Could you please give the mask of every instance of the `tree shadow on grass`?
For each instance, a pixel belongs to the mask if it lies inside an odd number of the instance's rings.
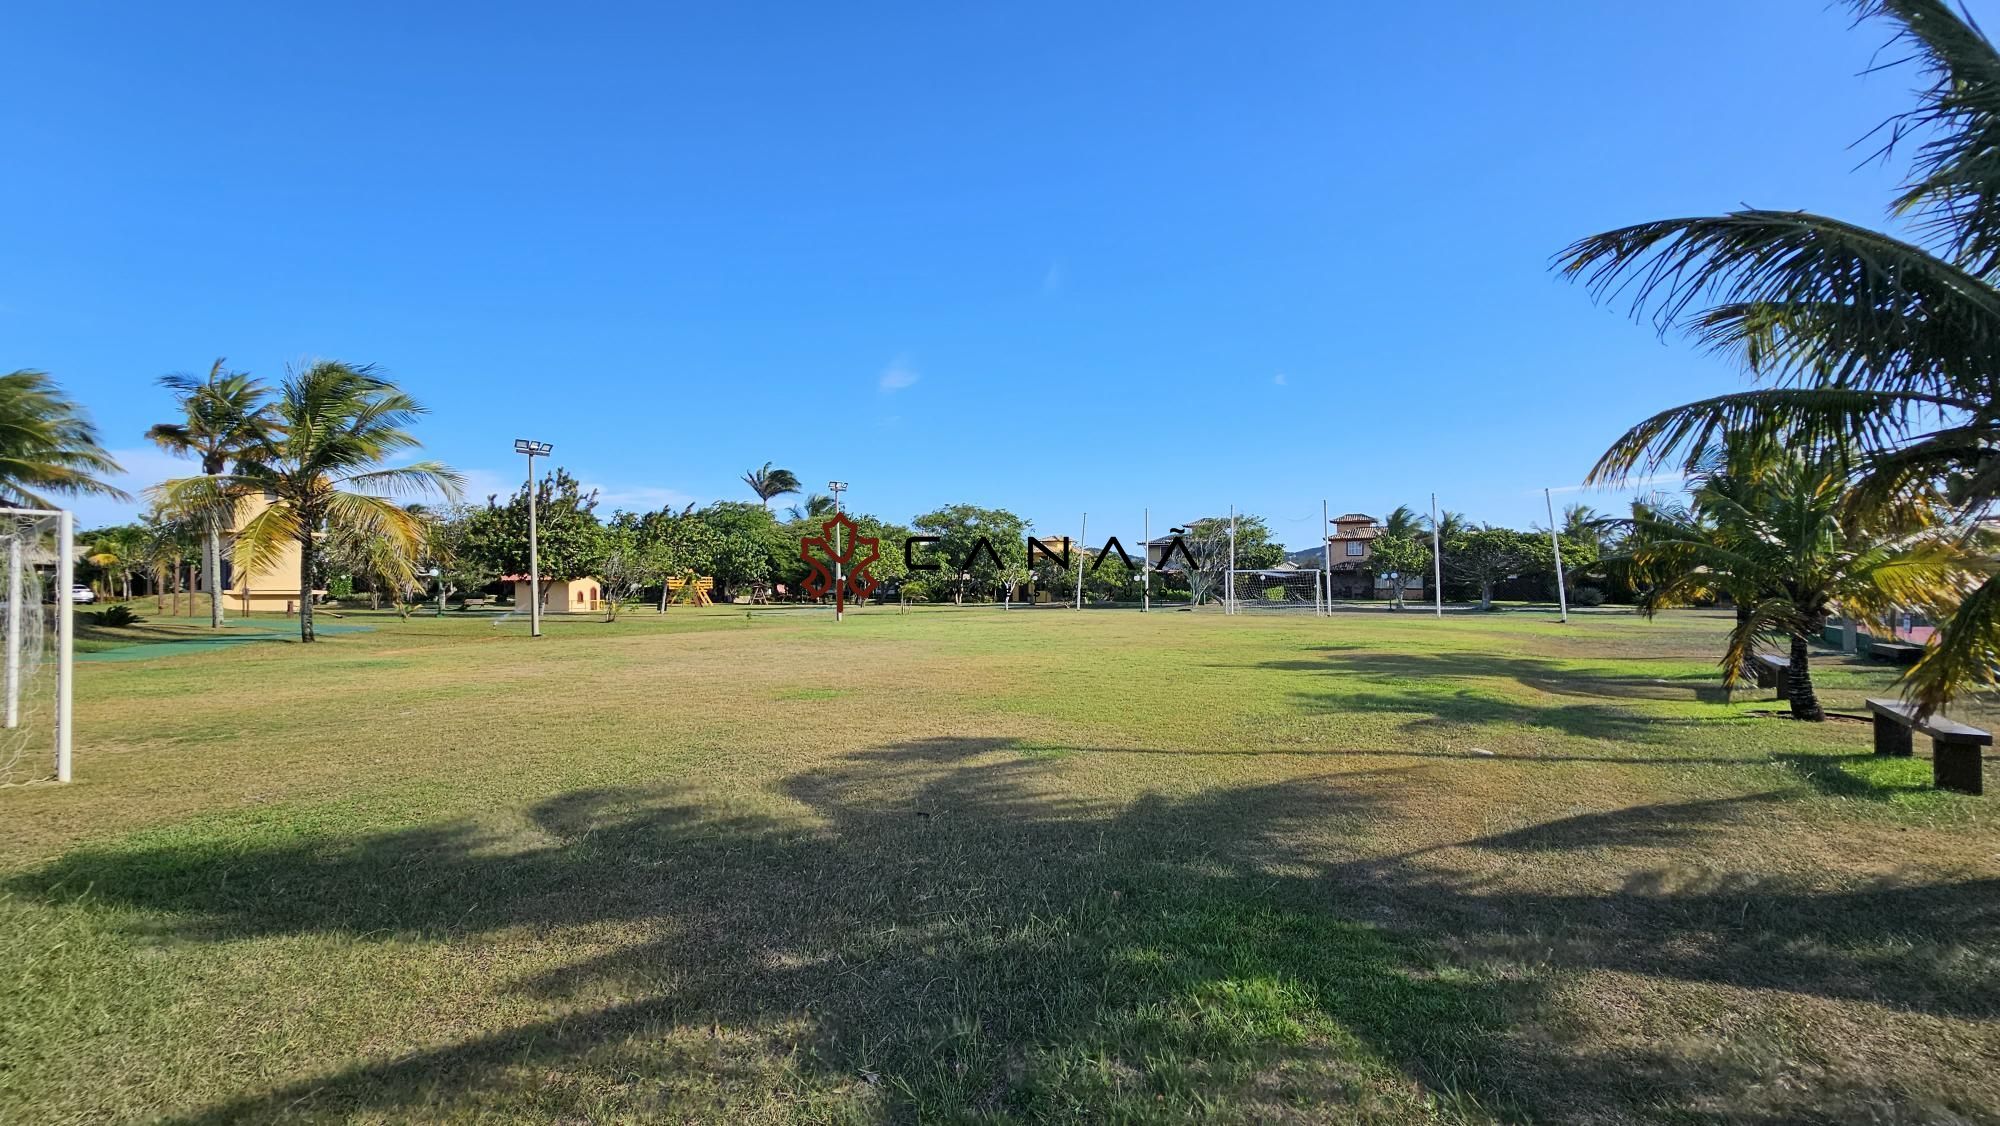
[[[149,934],[164,914],[190,942],[313,933],[445,941],[511,927],[631,926],[629,944],[513,983],[550,1017],[196,1110],[183,1120],[208,1123],[441,1112],[578,1118],[582,1084],[607,1117],[725,1118],[779,1088],[800,1100],[797,1118],[1156,1120],[1427,1116],[1434,1091],[1460,1112],[1609,1117],[1645,1112],[1664,1089],[1679,1106],[1748,1092],[1804,1112],[1819,1095],[1682,1058],[1597,1057],[1521,1029],[1537,1015],[1547,975],[1492,970],[1529,961],[1563,972],[1606,969],[1960,1014],[1993,1012],[1994,985],[1969,979],[1964,949],[1991,953],[1997,922],[1991,881],[1826,894],[1776,881],[1639,875],[1612,892],[1520,893],[1486,867],[1469,875],[1442,863],[1458,850],[1512,854],[1675,848],[1730,829],[1766,796],[1595,813],[1390,857],[1328,859],[1328,833],[1363,853],[1368,830],[1417,796],[1418,775],[1400,767],[1106,804],[1067,792],[1056,763],[1020,755],[1010,739],[935,739],[853,753],[779,784],[805,817],[729,812],[689,789],[614,789],[568,793],[533,806],[531,839],[456,824],[343,839],[162,837],[75,851],[6,885],[43,900],[143,910]]]
[[[1305,660],[1294,659],[1262,662],[1252,667],[1283,671],[1327,674],[1378,681],[1511,679],[1527,687],[1554,694],[1617,699],[1683,700],[1725,700],[1719,667],[1664,676],[1607,672],[1598,667],[1577,668],[1573,662],[1492,652],[1443,652],[1421,653],[1375,650],[1364,648],[1320,649],[1321,657]],[[1594,664],[1617,663],[1599,657]],[[1632,660],[1656,661],[1651,657]]]
[[[1407,734],[1441,736],[1477,728],[1504,728],[1553,731],[1573,737],[1628,744],[1685,745],[1689,728],[1755,721],[1734,717],[1710,719],[1654,716],[1609,704],[1540,705],[1494,695],[1474,688],[1449,689],[1414,685],[1401,692],[1352,690],[1295,693],[1301,710],[1334,713],[1406,716],[1399,728]]]
[[[1918,800],[1926,802],[1958,800],[1935,787],[1931,757],[1922,751],[1910,756],[1886,756],[1864,751],[1856,753],[1790,753],[1775,755],[1773,760],[1788,767],[1816,791],[1831,796],[1885,802]],[[1996,756],[1989,754],[1984,757],[1990,765]]]

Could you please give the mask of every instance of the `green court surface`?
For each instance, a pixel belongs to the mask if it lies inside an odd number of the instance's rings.
[[[75,660],[96,662],[149,660],[208,652],[253,643],[297,641],[296,626],[288,628],[254,627],[225,627],[228,631],[206,636],[193,636],[174,640],[139,642],[127,645],[76,653]],[[323,634],[366,632],[374,627],[364,625],[315,625],[315,632]]]

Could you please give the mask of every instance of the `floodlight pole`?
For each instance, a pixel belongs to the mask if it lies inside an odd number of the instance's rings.
[[[1142,541],[1143,553],[1142,576],[1142,613],[1150,611],[1150,556],[1151,555],[1149,509],[1142,508]]]
[[[1074,609],[1080,613],[1084,573],[1083,560],[1083,553],[1087,550],[1084,545],[1087,541],[1087,511],[1082,516],[1078,545],[1076,588]]]
[[[537,455],[548,455],[552,450],[552,444],[525,439],[516,439],[515,451],[526,455],[528,467],[527,485],[529,520],[531,605],[531,637],[542,637],[541,619],[542,615],[538,545],[537,488],[533,461]]]
[[[841,560],[842,550],[841,544],[840,525],[837,519],[834,530],[835,540],[833,547],[835,570],[836,622],[843,620],[844,597],[844,580]],[[842,514],[842,493],[848,489],[848,483],[841,481],[830,481],[828,486],[832,494],[836,508],[836,518]]]
[[[1442,610],[1441,551],[1440,529],[1438,524],[1436,496],[1434,491],[1431,495],[1431,519],[1433,534],[1434,590],[1434,616],[1441,619]]]
[[[1566,599],[1566,582],[1560,544],[1553,512],[1551,489],[1545,488],[1545,498],[1550,524],[1550,535],[1556,568],[1560,618],[1563,623],[1568,623]]]

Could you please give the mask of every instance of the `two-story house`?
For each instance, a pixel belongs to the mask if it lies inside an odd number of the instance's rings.
[[[1328,537],[1331,597],[1338,599],[1394,598],[1393,578],[1376,573],[1371,561],[1373,542],[1386,531],[1371,515],[1349,512],[1333,519],[1334,531]],[[1418,574],[1404,577],[1405,597],[1411,599],[1422,597],[1425,587],[1425,576]]]

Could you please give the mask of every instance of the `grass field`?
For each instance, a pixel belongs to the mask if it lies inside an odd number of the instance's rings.
[[[559,620],[534,644],[519,624],[367,616],[313,647],[268,640],[175,649],[192,625],[93,637],[100,657],[131,640],[159,643],[132,658],[80,662],[77,783],[0,790],[0,1122],[1249,1121],[1951,1122],[2000,1120],[2000,801],[1930,792],[1927,760],[1873,761],[1865,723],[1795,724],[1714,692],[1720,618],[1399,615],[1275,618],[1124,612],[869,611],[847,619],[681,610],[605,623]],[[1852,710],[1889,672],[1827,659],[1821,687],[1829,706]]]

